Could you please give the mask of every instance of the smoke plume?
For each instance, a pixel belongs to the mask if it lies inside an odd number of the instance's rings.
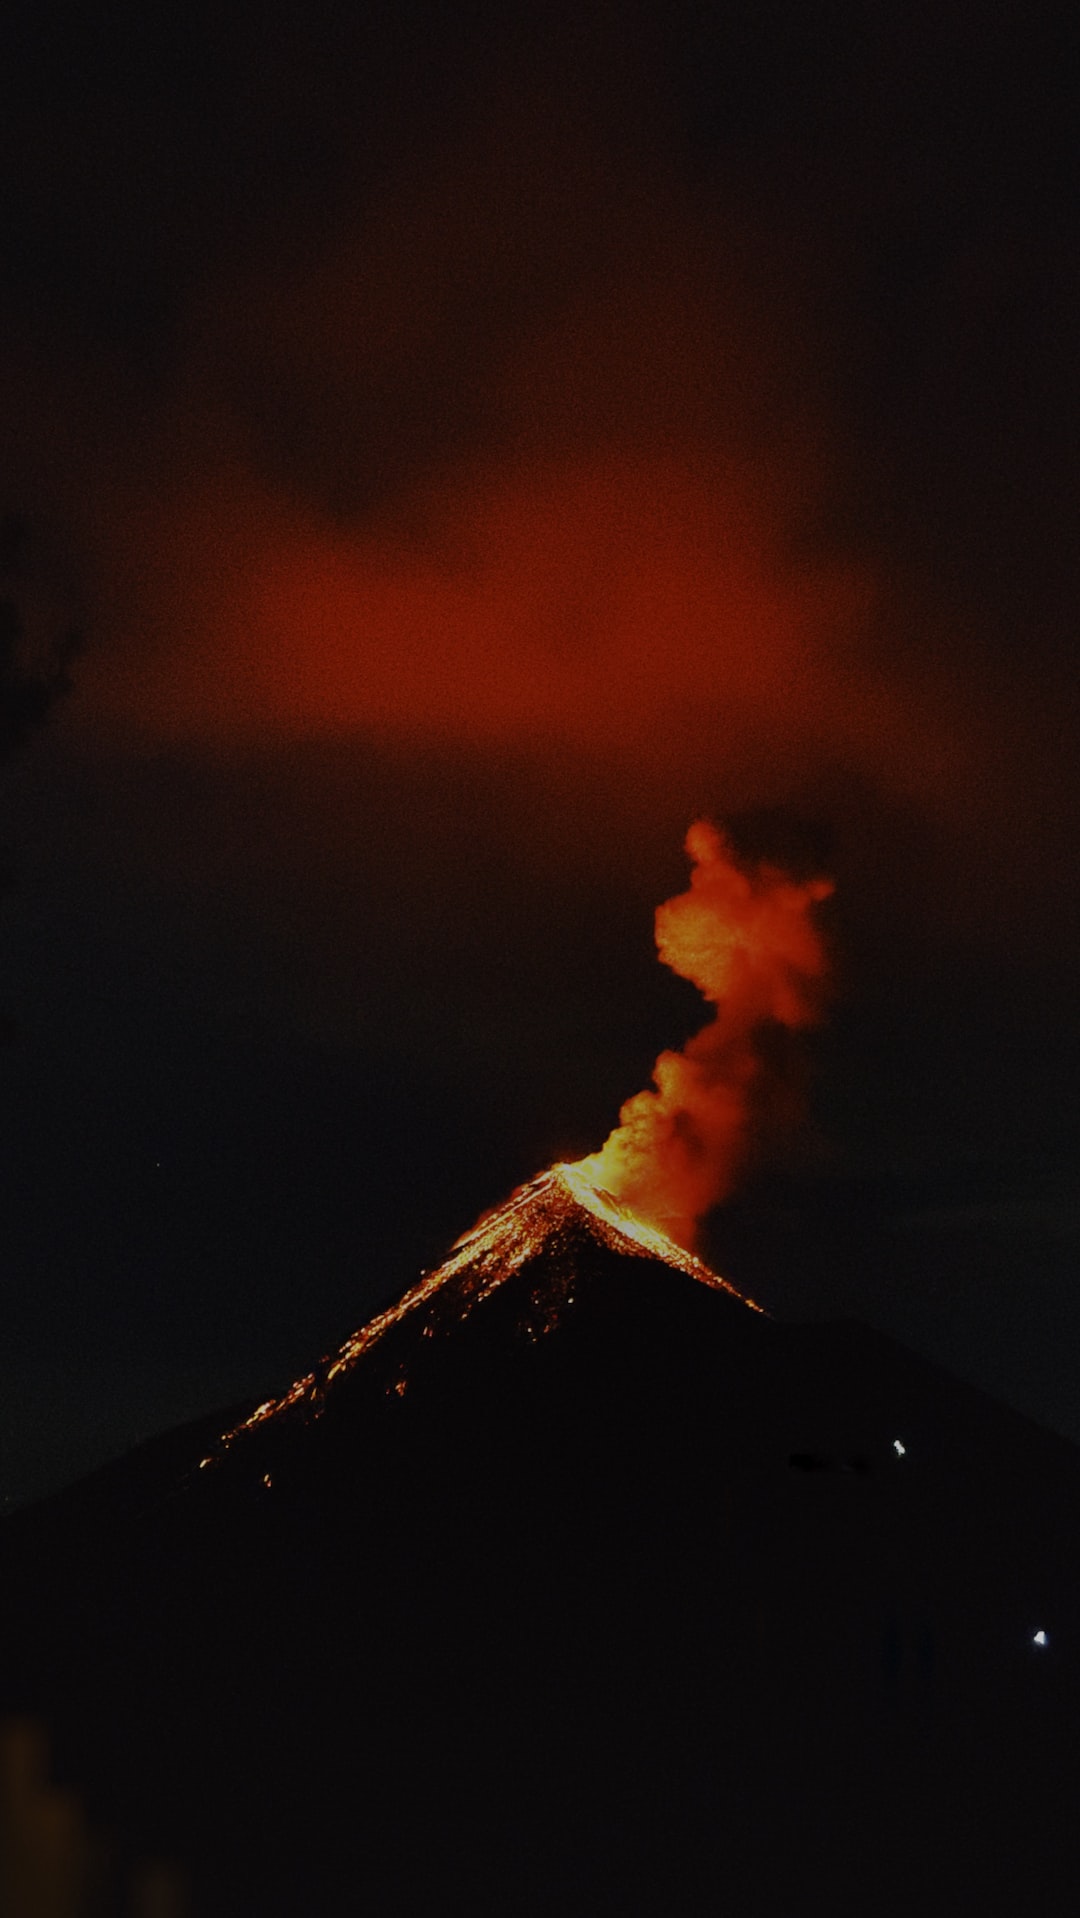
[[[811,910],[834,890],[826,878],[798,881],[765,863],[744,871],[721,832],[700,820],[690,827],[685,847],[694,863],[690,889],[657,908],[655,931],[660,959],[679,975],[692,981],[716,1008],[715,1017],[678,1052],[663,1051],[653,1070],[654,1087],[635,1094],[621,1109],[620,1122],[599,1152],[582,1162],[586,1175],[685,1245],[693,1242],[697,1221],[728,1194],[744,1162],[751,1111],[765,1068],[761,1039],[770,1026],[795,1030],[813,1024],[819,1013],[827,956]]]

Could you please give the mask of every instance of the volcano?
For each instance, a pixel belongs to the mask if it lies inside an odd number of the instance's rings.
[[[243,1425],[223,1435],[225,1448],[271,1421],[308,1419],[324,1414],[328,1392],[342,1393],[345,1382],[404,1394],[415,1376],[426,1376],[444,1360],[426,1351],[424,1341],[435,1340],[439,1348],[485,1305],[484,1329],[497,1330],[508,1346],[522,1339],[532,1343],[557,1329],[573,1310],[595,1308],[598,1273],[611,1268],[603,1255],[660,1263],[757,1311],[762,1309],[659,1229],[640,1220],[610,1194],[591,1183],[574,1164],[555,1166],[518,1190],[457,1241],[449,1257],[392,1306],[354,1333],[336,1355],[297,1381],[282,1397],[263,1402]],[[657,1300],[658,1316],[671,1308],[671,1298]],[[470,1325],[470,1344],[479,1327]]]
[[[569,1165],[538,1177],[462,1237],[442,1264],[275,1399],[143,1449],[60,1499],[4,1521],[0,1700],[49,1724],[61,1777],[78,1783],[93,1820],[185,1864],[194,1918],[467,1912],[522,1914],[886,1914],[1073,1910],[1080,1877],[1072,1833],[1077,1751],[1080,1474],[1073,1449],[859,1325],[784,1326]]]

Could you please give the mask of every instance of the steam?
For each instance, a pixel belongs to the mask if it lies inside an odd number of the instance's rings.
[[[654,1088],[636,1093],[621,1109],[620,1122],[600,1151],[580,1163],[585,1175],[680,1242],[692,1245],[697,1222],[730,1191],[745,1160],[752,1107],[766,1069],[760,1038],[770,1025],[793,1030],[814,1024],[819,1014],[827,956],[811,910],[834,890],[829,879],[798,881],[766,863],[744,871],[721,832],[700,820],[690,827],[685,847],[694,863],[690,889],[657,908],[655,931],[660,959],[679,975],[692,981],[716,1008],[716,1016],[678,1052],[664,1051],[653,1069]]]

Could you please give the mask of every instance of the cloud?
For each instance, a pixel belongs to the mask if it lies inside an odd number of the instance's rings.
[[[748,175],[691,169],[660,65],[608,25],[556,56],[525,44],[491,55],[469,97],[425,119],[413,100],[393,141],[385,128],[364,153],[339,90],[322,128],[340,163],[259,195],[222,175],[223,212],[196,234],[205,178],[182,218],[171,200],[162,246],[173,273],[175,323],[154,378],[66,341],[62,379],[13,372],[9,392],[35,494],[50,500],[87,563],[94,623],[74,722],[95,740],[244,751],[342,737],[415,753],[534,754],[558,781],[606,780],[645,813],[718,813],[856,789],[884,794],[967,852],[952,899],[976,882],[991,905],[1068,829],[1053,674],[1025,674],[997,638],[985,649],[953,568],[945,585],[921,564],[898,504],[897,424],[869,416],[874,349],[849,256],[870,203],[862,186],[832,211],[796,182],[802,242]],[[275,69],[293,111],[300,96],[289,63]],[[945,510],[928,552],[950,545]]]
[[[722,766],[752,792],[752,769],[768,768],[768,797],[810,764],[871,764],[907,780],[958,750],[866,642],[880,620],[876,554],[828,533],[837,459],[808,352],[795,333],[796,296],[755,238],[717,206],[706,212],[625,160],[615,174],[578,130],[543,143],[530,125],[500,143],[490,128],[428,175],[407,172],[322,232],[260,247],[202,292],[170,387],[143,415],[140,440],[116,429],[108,478],[77,509],[97,561],[101,647],[84,695],[95,724],[159,738],[247,742],[353,733],[405,742],[633,758],[648,786]]]

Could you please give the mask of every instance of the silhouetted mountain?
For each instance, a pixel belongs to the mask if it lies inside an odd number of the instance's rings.
[[[287,1392],[186,1461],[144,1453],[66,1499],[17,1515],[3,1525],[3,1698],[41,1712],[54,1729],[59,1767],[81,1783],[95,1815],[190,1865],[197,1918],[443,1914],[850,1914],[1071,1913],[1080,1884],[1072,1825],[1078,1766],[1078,1460],[1070,1447],[858,1325],[780,1326],[565,1168],[537,1179],[461,1241],[444,1265]]]

